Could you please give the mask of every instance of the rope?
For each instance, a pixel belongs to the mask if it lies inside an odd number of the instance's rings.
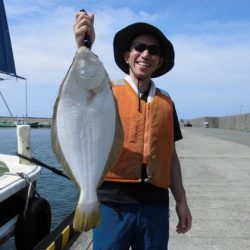
[[[18,176],[26,181],[26,182],[29,186],[28,188],[26,200],[24,209],[23,216],[25,217],[26,215],[29,203],[29,201],[32,195],[32,191],[39,197],[40,197],[39,193],[36,190],[33,185],[33,184],[29,178],[28,175],[22,172],[18,172],[14,173],[4,173],[4,175]]]

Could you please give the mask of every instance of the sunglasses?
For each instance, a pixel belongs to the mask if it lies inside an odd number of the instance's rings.
[[[132,43],[130,49],[134,49],[138,52],[142,52],[146,50],[148,50],[149,54],[152,55],[160,55],[161,53],[161,48],[159,46],[155,45],[147,45],[143,43],[137,42],[136,43]]]

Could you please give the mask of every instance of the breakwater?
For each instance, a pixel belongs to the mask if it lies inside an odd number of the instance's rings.
[[[0,122],[15,122],[19,120],[20,120],[24,121],[28,123],[35,123],[37,122],[41,124],[47,125],[49,127],[51,126],[52,120],[51,118],[47,118],[31,117],[26,117],[28,118],[23,117],[19,118],[21,117],[8,117],[0,116]]]
[[[206,122],[208,123],[209,127],[214,128],[229,129],[243,131],[249,131],[250,133],[250,113],[246,113],[242,114],[236,115],[217,117],[206,117],[208,116],[197,118],[191,119],[189,120],[193,126],[198,127],[204,127]]]
[[[196,127],[204,127],[204,123],[208,123],[210,128],[230,129],[234,130],[245,131],[249,131],[250,133],[250,113],[245,113],[243,114],[236,115],[217,117],[205,116],[203,117],[188,119],[181,121],[181,125],[183,125],[186,121],[190,121],[193,126]],[[38,122],[41,124],[48,124],[48,127],[50,127],[52,122],[52,118],[29,117],[28,117],[27,118],[27,122],[29,123]],[[21,118],[18,117],[0,117],[0,122],[14,122]],[[21,119],[26,120],[26,117]]]

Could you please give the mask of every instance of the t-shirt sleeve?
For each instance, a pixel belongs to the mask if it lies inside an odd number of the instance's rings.
[[[174,103],[173,104],[173,113],[174,129],[174,141],[177,141],[182,139],[183,137],[181,131],[179,122],[177,114]]]

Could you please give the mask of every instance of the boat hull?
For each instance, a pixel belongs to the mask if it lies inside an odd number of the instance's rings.
[[[36,165],[25,165],[19,163],[19,157],[16,156],[0,154],[0,168],[4,171],[1,171],[0,180],[0,245],[4,243],[9,237],[13,235],[16,221],[19,213],[23,211],[27,197],[28,187],[29,184],[25,178],[26,176],[35,187],[36,181],[40,175],[41,171],[41,167]]]

